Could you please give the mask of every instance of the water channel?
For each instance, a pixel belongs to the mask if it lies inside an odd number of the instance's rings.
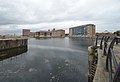
[[[28,52],[26,49],[26,53],[23,49],[24,53],[20,53],[18,56],[14,55],[14,57],[10,57],[5,59],[2,59],[0,62],[0,82],[87,82],[88,76],[87,77],[88,73],[88,50],[87,48],[90,43],[88,40],[89,39],[77,38],[70,38],[66,37],[68,38],[53,38],[41,39],[37,39],[33,38],[29,39],[28,46]],[[15,53],[14,49],[13,51],[13,55]],[[6,53],[9,54],[11,53]],[[19,53],[19,50],[18,51]]]

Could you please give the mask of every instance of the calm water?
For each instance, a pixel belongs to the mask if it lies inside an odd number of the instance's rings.
[[[27,52],[12,58],[6,59],[2,61],[0,61],[0,82],[87,82],[87,78],[88,62],[87,50],[88,42],[86,39],[72,38],[52,38],[50,39],[29,39],[29,43],[28,50]]]

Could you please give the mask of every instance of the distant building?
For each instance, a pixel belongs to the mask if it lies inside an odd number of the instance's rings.
[[[48,30],[49,31],[39,31],[35,33],[35,37],[65,37],[65,30],[57,30],[53,29],[52,31]]]
[[[57,30],[53,29],[51,32],[51,36],[54,37],[65,37],[65,30],[59,29],[61,30]]]
[[[29,36],[30,34],[30,29],[22,29],[22,35],[25,36]]]
[[[35,33],[35,37],[42,37],[40,38],[45,37],[51,37],[51,32],[49,31],[39,31]]]
[[[22,29],[22,36],[33,37],[35,36],[35,32],[30,32],[30,29]]]
[[[93,24],[86,24],[88,25],[83,25],[70,28],[69,29],[69,37],[94,37],[95,35],[95,25]]]
[[[115,36],[114,33],[108,32],[104,32],[100,33],[96,33],[96,35],[100,36],[98,37],[101,38],[104,36],[108,36],[113,37]]]
[[[35,32],[30,32],[29,36],[31,37],[35,37]]]

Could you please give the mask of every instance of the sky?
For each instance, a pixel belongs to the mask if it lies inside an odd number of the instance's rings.
[[[66,31],[66,33],[68,33],[68,29],[71,27],[87,24],[95,24],[96,26],[96,32],[103,32],[106,30],[110,31],[108,32],[113,32],[117,30],[120,30],[120,0],[0,0],[0,34],[21,34],[21,29],[25,28],[26,29],[31,29],[31,31],[48,30],[48,29],[52,30],[53,28],[58,29],[65,29]]]

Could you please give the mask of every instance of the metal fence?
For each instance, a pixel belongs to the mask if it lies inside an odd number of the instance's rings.
[[[100,49],[103,49],[103,52],[106,57],[106,70],[108,71],[109,75],[109,82],[120,82],[120,62],[117,62],[115,55],[116,57],[115,53],[114,55],[113,47],[116,42],[116,44],[117,46],[119,42],[120,44],[120,37],[116,37],[112,38],[112,41],[110,37],[111,36],[104,36],[101,38],[100,45]],[[97,45],[97,41],[99,36],[97,36],[96,41],[96,47]],[[110,38],[110,42],[109,40]]]

